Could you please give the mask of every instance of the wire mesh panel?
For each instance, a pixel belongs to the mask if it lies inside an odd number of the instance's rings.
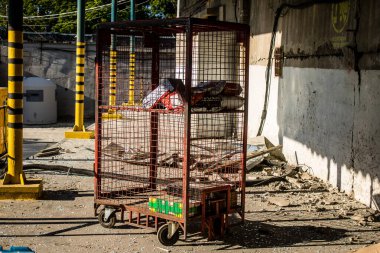
[[[247,118],[247,64],[249,29],[243,25],[192,19],[176,19],[156,21],[141,21],[103,24],[98,31],[97,56],[97,110],[95,182],[96,203],[122,206],[127,209],[136,210],[152,216],[175,220],[185,224],[189,218],[199,216],[211,209],[216,200],[222,199],[222,210],[227,213],[239,212],[243,217],[244,209],[244,197]]]

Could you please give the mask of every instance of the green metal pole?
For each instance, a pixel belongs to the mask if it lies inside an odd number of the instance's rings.
[[[131,4],[130,9],[130,20],[135,20],[135,5],[134,0],[131,0],[130,3]]]
[[[134,0],[130,0],[131,5],[130,8],[130,19],[131,21],[135,20],[135,2]],[[136,53],[134,52],[135,50],[135,38],[133,35],[131,38],[131,53]]]
[[[84,42],[85,34],[85,0],[77,0],[77,42]]]
[[[117,0],[112,0],[111,9],[111,22],[115,22],[117,19]]]
[[[116,22],[117,20],[117,0],[112,0],[111,9],[111,22]],[[114,34],[112,34],[111,39],[111,50],[115,50],[116,48],[116,43]]]
[[[9,0],[8,3],[8,80],[8,119],[7,128],[8,134],[7,138],[8,146],[8,171],[4,178],[4,184],[25,184],[25,177],[23,171],[23,90],[23,0]]]

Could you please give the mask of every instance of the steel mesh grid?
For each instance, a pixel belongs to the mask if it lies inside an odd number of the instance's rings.
[[[98,67],[98,92],[99,142],[98,157],[99,179],[97,185],[97,198],[111,200],[128,205],[139,206],[148,210],[149,196],[169,201],[183,201],[183,161],[186,155],[186,150],[183,145],[184,137],[185,116],[182,110],[176,111],[163,108],[147,109],[142,107],[142,101],[151,91],[168,78],[181,79],[184,83],[186,72],[186,35],[181,33],[148,38],[136,31],[133,36],[135,44],[134,95],[134,104],[130,103],[130,87],[131,35],[117,35],[116,94],[116,105],[109,105],[110,71],[110,45],[104,42],[100,48],[102,59]],[[244,103],[236,108],[236,102],[230,99],[223,102],[224,108],[192,108],[190,118],[191,131],[189,163],[189,187],[190,205],[200,200],[200,192],[204,189],[220,185],[229,185],[236,194],[236,207],[241,205],[240,197],[242,183],[244,124]],[[201,82],[222,81],[240,85],[240,101],[244,101],[246,77],[245,46],[242,42],[241,32],[230,31],[194,32],[192,44],[192,87],[198,86]],[[106,118],[101,115],[112,113],[121,118]],[[154,50],[154,44],[158,44],[158,49]],[[153,62],[158,61],[158,68]],[[190,96],[195,96],[195,89]]]
[[[239,85],[242,89],[241,93],[237,96],[221,96],[225,99],[223,108],[232,108],[230,109],[222,109],[213,113],[212,110],[204,110],[202,107],[198,112],[194,112],[191,116],[191,126],[192,132],[190,145],[200,148],[197,152],[200,156],[212,157],[208,159],[203,159],[204,163],[196,166],[204,169],[192,169],[190,178],[202,178],[216,185],[230,185],[233,192],[236,193],[236,205],[240,207],[241,203],[240,195],[243,164],[243,145],[244,105],[243,100],[245,97],[244,89],[245,85],[245,52],[244,47],[238,41],[238,33],[231,31],[214,31],[199,33],[193,37],[192,68],[192,86],[196,86],[203,82],[224,80],[227,83],[234,83]],[[200,190],[206,189],[208,184],[199,184]],[[234,99],[238,97],[242,98],[237,103]],[[234,104],[241,103],[240,106]]]

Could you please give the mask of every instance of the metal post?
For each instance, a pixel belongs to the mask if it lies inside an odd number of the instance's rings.
[[[116,68],[117,62],[116,64],[117,59],[116,42],[116,38],[115,34],[111,34],[111,39],[110,60],[110,86],[109,101],[109,105],[111,106],[115,106],[116,104],[116,72],[117,74]],[[117,0],[112,0],[111,15],[111,22],[115,22],[117,18]]]
[[[42,188],[42,179],[34,179],[26,180],[23,170],[23,0],[9,0],[8,3],[8,102],[7,109],[8,117],[7,128],[8,134],[7,138],[8,148],[8,169],[3,180],[0,180],[0,199],[36,199],[41,196]]]
[[[129,64],[129,94],[128,105],[134,106],[134,99],[135,79],[135,37],[131,35],[130,40],[130,45]],[[130,0],[130,19],[131,21],[135,20],[135,5],[134,0]]]
[[[85,71],[85,13],[85,0],[77,0],[77,32],[76,55],[76,82],[75,105],[75,121],[74,126],[72,132],[66,132],[65,135],[66,138],[78,138],[85,139],[94,138],[93,132],[86,132],[84,124],[84,95],[85,77],[84,79]]]
[[[7,127],[8,135],[8,171],[4,179],[4,184],[25,184],[25,177],[23,171],[23,88],[23,9],[23,0],[9,0],[8,7],[9,20],[8,29],[8,123]]]
[[[109,99],[108,103],[110,107],[110,108],[107,113],[102,113],[102,118],[107,119],[121,119],[122,115],[117,113],[112,107],[116,106],[117,81],[117,57],[116,38],[116,34],[112,33],[111,35],[110,58],[110,76]],[[112,0],[111,7],[111,22],[113,22],[117,21],[117,0]]]
[[[151,112],[150,129],[150,170],[149,174],[150,188],[155,190],[157,187],[156,181],[157,177],[157,158],[158,148],[159,126],[159,116],[157,112]],[[159,54],[159,47],[158,43],[153,43],[152,48],[152,71],[151,76],[152,90],[157,88],[159,80],[160,59]],[[156,41],[160,38],[155,36],[151,38],[154,41]]]
[[[183,187],[182,194],[182,199],[183,209],[182,213],[184,221],[184,237],[186,240],[187,236],[188,213],[189,211],[189,191],[190,169],[190,161],[191,127],[191,90],[193,63],[192,59],[193,47],[193,24],[190,18],[186,27],[186,46],[185,50],[186,58],[185,67],[186,65],[185,74],[185,91],[184,110],[184,134],[183,145],[184,157],[182,175],[183,179],[182,183]]]
[[[84,126],[84,76],[85,70],[84,72],[85,58],[85,42],[84,37],[85,25],[84,21],[85,15],[85,0],[77,0],[77,33],[76,56],[76,85],[75,108],[75,122],[74,131],[85,131]]]

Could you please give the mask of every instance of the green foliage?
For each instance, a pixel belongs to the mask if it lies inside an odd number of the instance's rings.
[[[151,17],[162,18],[174,18],[176,13],[176,0],[152,0],[147,7],[148,11],[146,12],[150,13]]]
[[[55,18],[42,18],[24,19],[24,30],[32,32],[43,32],[76,33],[76,13],[69,15],[65,15]],[[77,0],[24,0],[24,16],[42,16],[76,11],[77,4]],[[143,0],[135,0],[136,19],[161,18],[170,18],[175,17],[176,9],[176,0],[153,0],[149,1]],[[85,16],[86,22],[85,33],[92,33],[95,31],[97,24],[110,21],[110,15],[111,9],[110,5],[105,7],[94,10],[87,10]],[[118,0],[118,20],[129,20],[129,16],[130,1]],[[111,0],[86,0],[86,9],[87,9],[111,3]],[[9,0],[0,0],[0,15],[6,15],[6,7]],[[0,27],[6,27],[6,19],[0,17]]]

